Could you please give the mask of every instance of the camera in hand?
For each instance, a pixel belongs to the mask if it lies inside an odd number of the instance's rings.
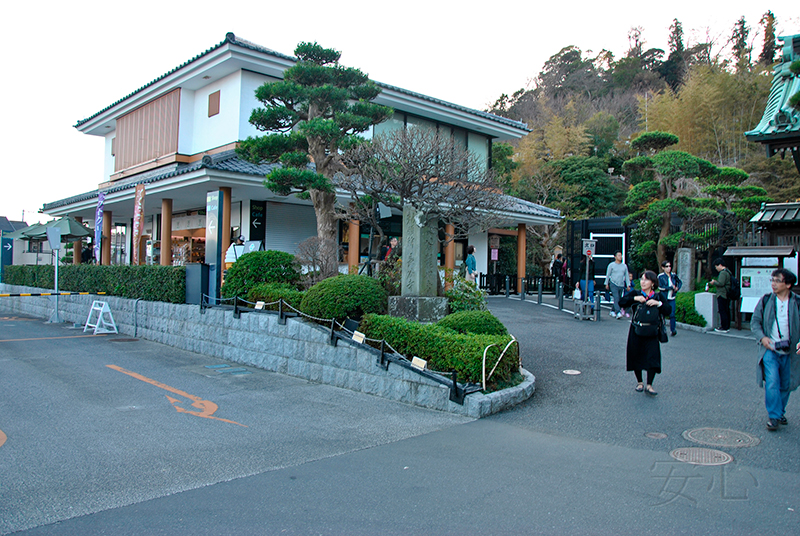
[[[786,340],[780,340],[782,341],[777,341],[774,343],[774,347],[776,351],[788,352],[789,350],[790,345],[790,341]]]

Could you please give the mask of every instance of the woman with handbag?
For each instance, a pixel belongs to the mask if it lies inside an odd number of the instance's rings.
[[[635,390],[653,396],[658,395],[652,386],[655,375],[661,372],[661,357],[660,344],[666,334],[663,317],[670,313],[671,308],[663,294],[657,292],[658,284],[658,277],[653,271],[647,270],[643,274],[640,280],[641,290],[631,291],[620,299],[620,307],[632,307],[632,320],[627,342],[626,353],[627,371],[634,371],[638,383]],[[647,370],[647,382],[645,387],[642,376],[642,370]]]

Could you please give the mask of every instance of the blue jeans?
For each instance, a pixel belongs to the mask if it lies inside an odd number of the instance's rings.
[[[673,298],[673,300],[665,300],[670,305],[671,309],[670,316],[670,333],[676,333],[676,302]]]
[[[619,303],[620,299],[624,292],[624,288],[616,285],[612,283],[609,283],[610,290],[613,298],[613,309],[614,313],[619,314],[620,312],[620,308]]]
[[[779,354],[771,350],[767,349],[764,354],[762,361],[765,383],[765,402],[768,413],[770,419],[778,419],[784,416],[790,392],[790,362],[791,356],[788,354]]]
[[[580,289],[583,297],[591,304],[592,310],[594,310],[594,293],[595,283],[593,279],[588,280],[589,286],[589,291],[587,295],[586,290],[586,279],[581,279],[579,283],[580,283]]]

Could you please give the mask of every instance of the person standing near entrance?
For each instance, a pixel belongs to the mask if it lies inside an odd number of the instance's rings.
[[[468,245],[467,252],[467,256],[465,261],[466,267],[466,280],[475,283],[477,278],[477,267],[476,260],[474,256],[475,248],[473,245]]]
[[[622,252],[618,250],[614,254],[614,261],[608,265],[606,273],[606,289],[610,290],[613,298],[613,309],[610,315],[620,320],[623,316],[620,306],[620,300],[624,292],[625,287],[629,279],[629,275],[627,265],[622,262]]]
[[[768,414],[767,428],[770,432],[777,430],[779,426],[788,424],[785,413],[790,392],[796,389],[800,383],[800,333],[800,299],[790,290],[796,282],[796,275],[783,267],[772,272],[771,281],[772,292],[764,295],[756,306],[751,321],[751,330],[761,346],[758,367],[758,383],[765,388],[765,403]]]
[[[682,286],[682,282],[678,276],[671,271],[672,266],[670,261],[663,261],[661,265],[662,267],[662,272],[658,277],[658,281],[659,291],[663,293],[667,301],[671,308],[670,319],[670,330],[673,337],[677,335],[676,328],[676,303],[675,298],[677,293]]]
[[[720,320],[720,326],[713,331],[722,333],[727,333],[730,328],[730,302],[728,298],[728,292],[731,287],[732,274],[726,267],[722,258],[716,258],[713,262],[714,266],[718,273],[718,277],[710,281],[710,284],[715,286],[718,309]]]

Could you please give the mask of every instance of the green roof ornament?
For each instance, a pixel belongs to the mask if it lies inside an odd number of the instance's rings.
[[[744,133],[746,140],[765,144],[768,158],[780,152],[783,157],[788,149],[790,151],[798,171],[800,171],[800,71],[797,66],[800,61],[800,34],[784,36],[778,38],[782,43],[780,62],[773,69],[773,81],[766,107],[760,123],[752,130]]]

